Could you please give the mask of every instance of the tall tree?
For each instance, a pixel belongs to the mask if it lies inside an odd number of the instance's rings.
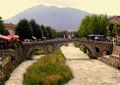
[[[120,33],[120,23],[110,23],[108,26],[108,35],[114,37],[119,33]]]
[[[61,32],[57,32],[57,37],[62,38],[64,38],[64,32],[63,31]]]
[[[58,33],[55,31],[57,30],[51,29],[52,33],[52,39],[53,39],[57,37],[58,37]]]
[[[119,32],[120,34],[120,24],[116,24],[113,26],[112,35],[112,36],[116,36]]]
[[[37,39],[41,39],[43,34],[42,28],[41,30],[40,27],[35,21],[36,20],[32,20],[31,19],[30,24],[32,28],[32,32],[33,36],[37,38]]]
[[[49,36],[48,32],[45,26],[43,25],[41,25],[40,28],[42,29],[43,33],[43,35],[42,36],[47,38],[48,40]]]
[[[20,21],[17,25],[15,32],[18,36],[19,35],[21,40],[28,39],[32,39],[32,29],[29,23],[26,19],[24,19],[20,20]]]
[[[51,39],[52,37],[52,31],[51,27],[46,27],[46,28],[48,35],[48,39]]]
[[[8,30],[6,30],[2,19],[0,16],[0,34],[4,35],[8,35],[9,34]]]
[[[77,33],[78,36],[81,37],[86,37],[90,34],[102,34],[106,35],[107,33],[107,27],[109,23],[109,20],[106,15],[89,15],[91,16],[86,16],[83,20],[80,26],[80,28]]]

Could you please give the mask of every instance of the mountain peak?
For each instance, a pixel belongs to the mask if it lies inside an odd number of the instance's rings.
[[[60,29],[75,29],[79,27],[80,23],[84,16],[88,15],[90,13],[88,13],[84,11],[73,8],[68,7],[64,8],[60,8],[55,6],[51,6],[37,5],[39,6],[35,6],[24,11],[11,18],[5,21],[9,22],[7,21],[14,23],[18,23],[20,19],[21,19],[25,18],[29,20],[31,19],[35,19],[37,23],[42,24],[44,23],[44,25],[49,26],[53,27],[51,28]]]

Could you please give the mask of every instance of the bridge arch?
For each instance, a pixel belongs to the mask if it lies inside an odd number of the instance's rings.
[[[101,50],[97,47],[95,47],[95,50],[98,54],[100,51]]]
[[[32,54],[34,51],[39,49],[45,51],[45,48],[42,46],[35,46],[31,48],[30,47],[27,53],[27,57],[30,57],[31,59]]]
[[[86,47],[86,48],[90,53],[92,56],[90,56],[90,58],[94,58],[101,57],[103,55],[103,51],[106,51],[106,54],[111,54],[112,53],[112,49],[113,47],[112,43],[108,42],[96,41],[89,40],[79,39],[59,39],[61,40],[57,39],[59,40],[50,40],[43,42],[42,41],[34,42],[26,44],[23,45],[23,52],[24,56],[28,56],[28,58],[30,54],[33,50],[38,49],[40,48],[44,50],[46,54],[48,51],[48,50],[47,46],[50,45],[52,46],[52,51],[56,51],[55,50],[63,45],[70,43],[78,43]]]
[[[30,57],[33,51],[40,49],[44,51],[44,54],[52,53],[57,49],[57,45],[55,44],[45,44],[41,45],[38,45],[30,47],[27,52],[27,57]]]
[[[95,59],[96,59],[95,55],[94,57],[92,51],[89,46],[86,45],[82,43],[78,42],[74,42],[74,46],[76,44],[82,45],[81,46],[85,47],[85,50],[82,52],[84,52],[90,57],[88,58]],[[81,51],[82,51],[82,50],[81,49]]]

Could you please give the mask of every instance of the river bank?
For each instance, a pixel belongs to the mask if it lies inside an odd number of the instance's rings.
[[[61,50],[64,55],[66,59],[66,63],[71,69],[73,73],[74,77],[72,80],[71,80],[66,84],[64,85],[120,85],[120,71],[103,63],[98,60],[94,60],[90,59],[89,58],[86,54],[79,50],[80,49],[73,46],[75,45],[71,44],[68,46],[63,46],[62,45]],[[7,85],[22,85],[23,75],[26,71],[26,67],[27,69],[31,64],[32,66],[32,63],[36,62],[38,58],[42,57],[40,56],[38,57],[37,58],[37,59],[32,60],[23,62],[23,63],[16,68],[11,75],[10,79],[4,84]]]
[[[34,60],[31,60],[25,61],[18,66],[12,73],[11,76],[8,81],[6,81],[5,85],[22,85],[23,77],[24,73],[25,73],[27,68],[35,62],[40,58],[42,57],[41,54],[40,56],[36,56],[32,59]]]

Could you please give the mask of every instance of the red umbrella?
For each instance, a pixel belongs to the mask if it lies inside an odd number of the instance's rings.
[[[8,37],[0,34],[0,39],[9,40],[10,40],[12,39]]]
[[[19,36],[14,34],[10,34],[6,36],[10,38],[13,39],[19,39]]]

